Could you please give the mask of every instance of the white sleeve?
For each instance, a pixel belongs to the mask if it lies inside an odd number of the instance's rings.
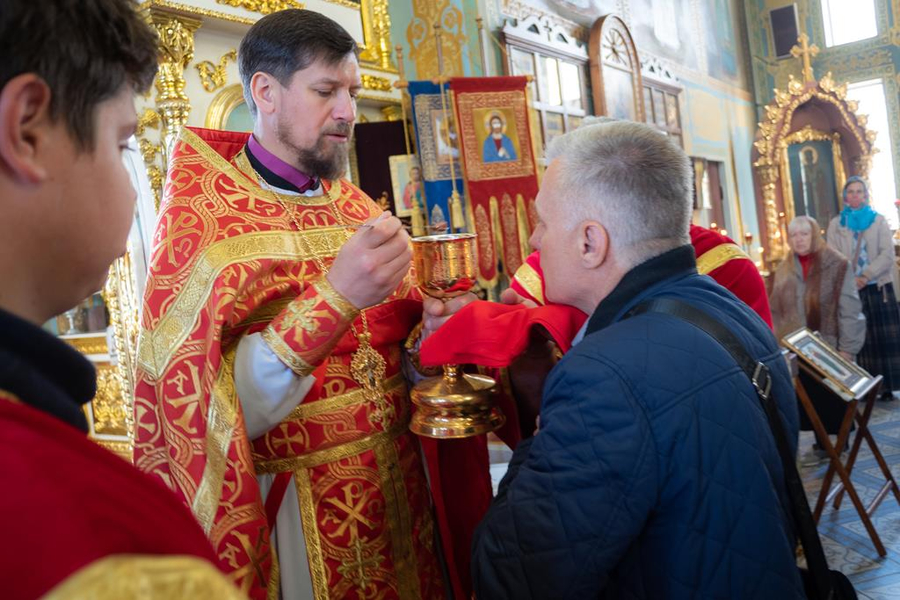
[[[299,376],[288,367],[275,355],[262,338],[260,332],[242,337],[238,345],[235,360],[235,386],[244,415],[248,437],[252,440],[268,432],[284,419],[305,397],[315,382],[315,378],[311,375],[304,377]]]

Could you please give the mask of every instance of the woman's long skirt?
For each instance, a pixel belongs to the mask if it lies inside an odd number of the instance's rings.
[[[892,284],[888,283],[879,289],[877,285],[869,285],[859,291],[866,322],[866,338],[865,343],[858,356],[859,365],[874,375],[883,375],[882,393],[886,395],[895,390],[900,390],[900,311]]]

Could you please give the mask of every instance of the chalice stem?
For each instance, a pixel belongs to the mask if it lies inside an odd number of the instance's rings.
[[[455,364],[444,364],[443,367],[444,379],[450,382],[455,381],[458,377],[459,370],[459,366]]]

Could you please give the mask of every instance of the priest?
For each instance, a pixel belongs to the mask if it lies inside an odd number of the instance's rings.
[[[400,222],[343,177],[361,82],[355,41],[339,24],[316,12],[290,9],[264,16],[250,29],[239,48],[239,66],[246,100],[255,121],[252,135],[187,128],[174,145],[151,263],[143,313],[135,408],[135,465],[164,482],[190,506],[238,585],[253,598],[445,598],[446,593],[429,490],[418,439],[408,431],[411,409],[404,372],[413,376],[417,343],[460,307],[475,298],[471,294],[444,305],[421,298],[411,277],[408,237]]]

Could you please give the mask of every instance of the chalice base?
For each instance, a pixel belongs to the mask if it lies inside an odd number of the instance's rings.
[[[492,378],[480,375],[464,374],[458,377],[448,376],[430,378],[422,381],[414,387],[411,393],[412,401],[418,408],[410,423],[410,430],[415,434],[438,439],[452,439],[470,437],[496,430],[505,423],[505,416],[494,406],[497,393],[496,383]]]

